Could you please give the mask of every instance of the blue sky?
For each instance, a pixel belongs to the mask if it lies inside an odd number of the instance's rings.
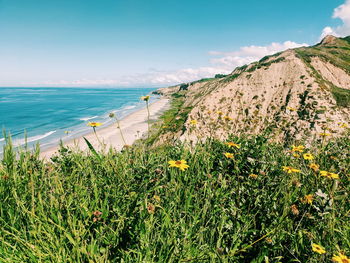
[[[275,52],[285,48],[318,42],[323,31],[340,35],[350,33],[350,0],[290,0],[286,1],[268,0],[219,0],[215,1],[167,0],[0,0],[0,86],[34,86],[125,85],[164,85],[203,77],[219,72],[227,73],[239,64],[246,63],[268,53]],[[339,16],[335,15],[336,7],[341,8]]]

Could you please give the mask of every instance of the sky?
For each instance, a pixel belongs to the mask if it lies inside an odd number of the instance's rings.
[[[290,48],[317,44],[323,36],[330,34],[341,36],[350,35],[350,0],[215,0],[29,0],[0,0],[0,86],[164,86],[213,76],[218,73],[229,73],[236,67],[255,61],[266,55],[272,54]]]

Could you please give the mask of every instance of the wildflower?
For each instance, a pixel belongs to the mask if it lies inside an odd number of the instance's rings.
[[[332,135],[329,133],[323,132],[319,134],[320,136],[325,137]]]
[[[303,153],[303,158],[306,160],[313,160],[314,158],[314,156],[313,155],[309,153],[305,153],[304,155]]]
[[[339,179],[339,175],[337,174],[326,171],[320,171],[320,175],[326,177],[330,179]]]
[[[98,122],[90,122],[86,125],[92,127],[94,127],[92,128],[98,127],[102,125],[102,123]]]
[[[190,124],[194,126],[198,123],[197,120],[192,120],[191,119]]]
[[[330,156],[329,158],[332,160],[337,160],[337,157],[335,156]]]
[[[310,195],[305,195],[304,198],[301,199],[302,202],[306,204],[310,204],[311,205],[313,201],[314,197],[312,194],[308,194]]]
[[[267,238],[265,239],[268,244],[270,244],[274,241],[270,238]]]
[[[155,206],[151,203],[149,203],[147,207],[148,213],[150,214],[154,214],[155,210]]]
[[[292,107],[288,107],[286,108],[290,111],[296,111],[296,109]]]
[[[99,211],[97,210],[93,212],[93,217],[94,215],[93,220],[93,222],[96,222],[101,220],[100,216],[103,214]]]
[[[217,111],[216,113],[221,116],[222,114],[223,116],[223,112],[221,111]]]
[[[350,258],[349,258],[344,254],[340,252],[339,251],[338,255],[333,255],[332,260],[333,262],[340,263],[350,263]]]
[[[296,216],[299,215],[299,211],[297,207],[298,206],[294,204],[291,206],[291,210],[292,214]]]
[[[96,217],[98,217],[102,215],[103,214],[99,211],[97,210],[93,212],[93,215]]]
[[[298,188],[302,186],[302,185],[299,180],[293,180],[292,183],[294,186],[298,187]]]
[[[164,129],[168,128],[168,126],[164,125],[161,127]]]
[[[148,95],[146,96],[142,96],[141,99],[142,100],[147,102],[148,100],[149,102],[150,96]]]
[[[223,154],[225,155],[225,156],[230,159],[233,159],[234,155],[231,153],[227,152]]]
[[[250,178],[257,179],[258,175],[254,174],[250,174],[249,176]]]
[[[187,166],[187,161],[183,160],[180,160],[176,161],[172,160],[168,162],[170,166],[168,167],[174,167],[178,168],[182,171],[186,171],[184,170],[186,169],[190,166],[188,164]]]
[[[297,153],[293,153],[293,155],[292,153],[293,157],[298,158],[300,158],[300,155]]]
[[[312,250],[315,252],[319,254],[323,254],[326,253],[325,249],[321,246],[317,244],[314,244],[313,242],[312,246]]]
[[[234,120],[232,118],[228,116],[224,116],[224,120],[229,121]]]
[[[340,128],[348,128],[349,127],[348,124],[344,123],[339,123]]]
[[[283,170],[284,171],[288,173],[288,174],[291,173],[299,173],[300,171],[300,170],[293,168],[289,166],[282,166]]]
[[[302,153],[304,151],[305,147],[302,145],[297,146],[293,145],[292,146],[292,152],[298,152]]]
[[[157,203],[160,203],[161,199],[160,196],[156,195],[154,195],[153,198]]]
[[[316,163],[312,163],[308,165],[310,166],[309,167],[316,172],[317,171],[319,170],[319,165],[315,164]]]
[[[233,142],[228,142],[226,143],[225,143],[229,148],[234,147],[238,148],[239,150],[240,146],[240,145]]]

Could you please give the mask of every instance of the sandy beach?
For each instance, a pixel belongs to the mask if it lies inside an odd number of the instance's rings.
[[[127,116],[119,121],[121,129],[127,145],[131,145],[138,139],[143,137],[148,132],[147,115],[147,108],[145,107]],[[124,145],[121,135],[116,123],[114,123],[106,127],[102,127],[97,130],[98,139],[105,145],[107,150],[111,147],[115,148],[117,150],[121,150]],[[165,110],[169,108],[169,99],[162,98],[149,106],[151,122],[157,119]],[[88,147],[82,136],[63,143],[64,145],[74,150],[87,150]],[[92,132],[84,136],[96,149],[101,149],[101,145],[98,141],[95,134]],[[43,151],[41,154],[41,158],[48,159],[57,153],[59,146],[55,146]]]

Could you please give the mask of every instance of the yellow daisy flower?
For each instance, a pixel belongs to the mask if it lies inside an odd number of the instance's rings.
[[[305,153],[304,155],[303,153],[303,158],[306,160],[313,160],[314,158],[314,156],[313,155],[309,153]]]
[[[232,118],[228,116],[224,116],[224,120],[229,121],[234,120]]]
[[[344,254],[340,252],[339,251],[338,255],[333,255],[332,260],[333,262],[340,263],[350,263],[350,259]]]
[[[295,146],[296,145],[292,145],[292,152],[298,152],[302,153],[304,151],[305,147],[306,146],[301,145]]]
[[[233,142],[228,142],[226,143],[225,143],[229,148],[234,147],[238,148],[239,150],[240,146],[240,145]]]
[[[305,195],[304,198],[301,199],[302,202],[306,204],[310,204],[311,205],[314,199],[314,196],[311,194],[307,195]]]
[[[194,126],[199,122],[196,120],[190,120],[190,124]]]
[[[176,161],[172,160],[167,163],[171,166],[168,167],[175,167],[181,170],[181,171],[185,171],[185,168],[186,170],[189,166],[188,164],[187,166],[187,161],[183,160],[178,160]]]
[[[288,107],[286,108],[290,111],[296,111],[296,109],[292,107]]]
[[[145,101],[149,101],[150,97],[150,95],[146,95],[148,96],[143,96],[142,95],[141,100]]]
[[[251,174],[248,176],[254,179],[255,179],[259,176],[255,174]]]
[[[293,168],[289,166],[282,166],[283,170],[284,171],[288,173],[288,174],[293,173],[299,173],[300,171],[300,170]]]
[[[339,175],[337,174],[326,171],[320,171],[320,175],[326,177],[330,179],[339,179]]]
[[[219,115],[223,115],[223,113],[224,112],[220,111],[215,112]]]
[[[323,132],[319,134],[320,136],[325,137],[332,135],[329,133]]]
[[[310,164],[309,165],[309,166],[312,170],[317,171],[319,170],[319,165],[315,164],[316,163],[312,163]]]
[[[102,123],[98,122],[90,122],[86,125],[92,127],[98,127],[102,125]]]
[[[314,244],[313,242],[312,246],[312,250],[317,253],[319,254],[323,254],[326,253],[326,250],[321,246],[317,244]]]
[[[227,152],[223,154],[225,155],[225,156],[230,159],[233,159],[234,155],[231,153]]]

